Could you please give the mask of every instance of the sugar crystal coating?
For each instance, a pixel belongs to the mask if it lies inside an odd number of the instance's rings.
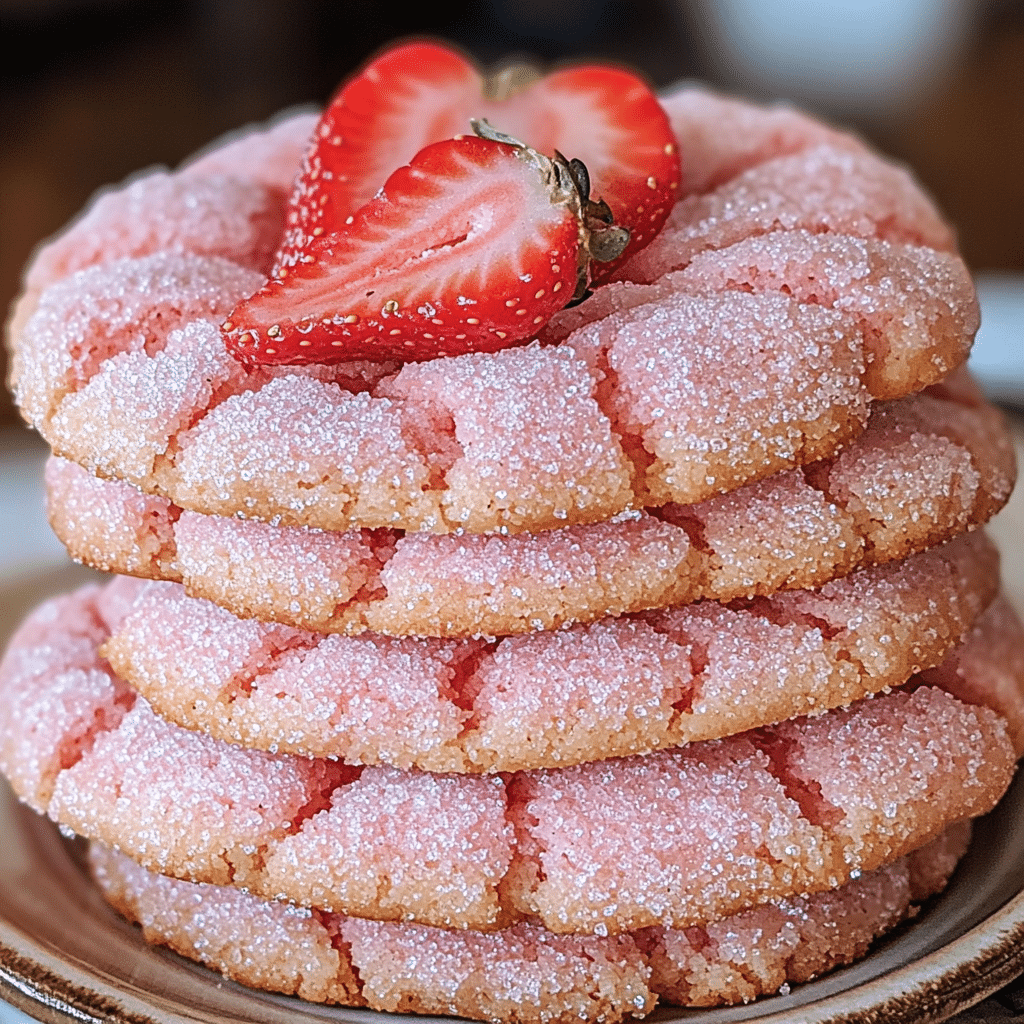
[[[607,518],[630,503],[629,466],[594,395],[594,382],[586,366],[570,348],[542,348],[515,349],[489,356],[471,355],[444,363],[440,361],[406,365],[383,393],[407,400],[414,410],[420,403],[450,418],[460,455],[445,470],[446,495],[443,500],[445,519],[472,532],[480,532],[495,520],[521,530],[527,521],[559,525],[569,518],[591,521]]]
[[[143,256],[158,252],[178,252],[204,256],[220,256],[265,275],[269,270],[284,225],[280,201],[271,189],[256,182],[226,177],[182,177],[159,172],[134,180],[129,186],[101,194],[73,227],[39,251],[26,278],[26,288],[37,291],[85,267],[129,256]]]
[[[98,735],[89,751],[59,775],[47,808],[53,817],[77,821],[82,829],[115,846],[125,828],[131,831],[139,857],[161,871],[176,863],[187,873],[222,884],[232,882],[244,886],[263,869],[259,851],[270,839],[280,839],[323,802],[341,774],[333,762],[273,758],[215,743],[199,734],[171,729],[139,700],[115,728]]]
[[[435,513],[429,492],[430,468],[427,457],[404,436],[402,408],[391,401],[364,393],[351,394],[335,384],[296,375],[272,379],[263,389],[231,395],[177,440],[179,452],[173,469],[169,467],[167,485],[172,492],[183,486],[201,498],[199,503],[211,512],[230,515],[236,510],[252,516],[294,523],[308,520],[316,522],[363,521],[375,526],[389,525],[404,515],[426,521]]]
[[[73,462],[52,456],[47,462],[44,473],[47,493],[47,511],[54,531],[68,547],[72,556],[102,571],[145,577],[177,575],[176,560],[178,545],[175,526],[181,512],[164,498],[143,492],[122,481],[105,481]]]
[[[973,381],[965,374],[954,374],[911,404],[897,408],[896,404],[879,406],[871,435],[863,445],[845,450],[832,464],[808,467],[807,478],[850,514],[858,524],[870,524],[868,543],[872,548],[907,553],[907,536],[900,524],[911,516],[924,543],[938,543],[943,536],[940,524],[952,517],[967,527],[970,517],[964,502],[980,492],[993,496],[996,509],[1008,499],[1016,478],[1015,455],[1008,436],[997,418],[977,417],[975,410],[986,405]],[[928,438],[930,411],[940,401],[949,401],[943,429],[944,439],[937,444]],[[897,477],[882,466],[913,462],[917,468],[913,476]],[[975,453],[985,451],[989,457],[968,456],[965,444]],[[880,450],[887,452],[883,460],[876,460]]]
[[[231,882],[255,893],[341,912],[487,931],[536,915],[551,931],[605,933],[656,924],[687,927],[769,900],[828,889],[934,838],[949,823],[990,810],[1011,780],[1015,755],[1004,719],[986,706],[966,705],[932,686],[896,691],[843,709],[673,751],[503,776],[430,775],[244,750],[162,722],[141,698],[118,720],[96,724],[93,704],[67,705],[67,661],[80,662],[95,631],[95,617],[73,615],[70,629],[56,622],[52,602],[34,617],[34,626],[0,664],[0,731],[15,760],[2,766],[23,797],[71,829],[119,848],[149,868],[198,881]],[[36,707],[64,706],[63,737],[92,724],[92,742],[52,778],[23,778],[21,768],[55,744],[51,734],[28,739],[9,711],[27,684]],[[122,616],[121,599],[111,599],[109,631]],[[100,611],[96,590],[73,599]],[[972,683],[980,694],[994,673],[981,673]],[[873,744],[859,761],[850,740]],[[643,831],[631,819],[643,808]]]
[[[239,618],[166,582],[144,586],[104,650],[115,669],[162,714],[179,724],[244,746],[365,763],[461,772],[522,770],[632,754],[730,734],[779,720],[844,704],[903,682],[923,668],[936,666],[959,643],[997,592],[997,556],[983,535],[974,533],[901,562],[858,571],[815,592],[798,590],[730,607],[709,602],[562,630],[487,641],[325,636]]]
[[[284,622],[313,631],[463,636],[533,631],[710,597],[725,600],[820,584],[862,565],[902,558],[986,520],[1007,500],[1014,478],[1013,450],[1003,420],[959,371],[936,391],[875,406],[867,430],[838,456],[801,471],[788,471],[692,506],[671,505],[601,523],[512,536],[404,534],[400,531],[323,531],[192,513],[117,481],[104,481],[66,460],[51,460],[46,471],[50,523],[74,556],[100,569],[183,582],[188,593],[219,603],[238,615]]]
[[[10,648],[2,663],[6,726],[0,734],[0,764],[14,786],[36,810],[44,811],[59,773],[76,763],[101,733],[117,726],[135,701],[135,695],[111,671],[97,650],[109,628],[97,610],[98,587],[77,595],[55,600],[40,607],[23,622],[10,641]]]
[[[165,944],[247,985],[298,994],[306,999],[394,1011],[451,1014],[483,1020],[532,1022],[615,1021],[648,1013],[657,1001],[695,1006],[746,1002],[860,958],[875,938],[915,912],[915,904],[942,889],[967,845],[970,827],[958,822],[928,845],[830,891],[761,905],[732,916],[683,930],[659,927],[611,937],[558,935],[526,922],[491,933],[446,931],[417,924],[376,922],[267,902],[230,888],[178,881],[146,871],[128,858],[96,844],[89,846],[90,868],[105,898],[123,915],[141,924],[146,941]]]
[[[818,235],[805,231],[787,231],[751,238],[716,253],[704,253],[694,258],[686,269],[668,279],[685,289],[749,288],[757,292],[781,289],[801,301],[814,302],[855,316],[861,323],[868,354],[865,376],[870,391],[876,398],[894,398],[913,388],[914,363],[920,359],[951,370],[961,360],[957,338],[975,334],[980,318],[972,282],[964,264],[954,256],[925,247],[837,235]]]
[[[978,752],[960,744],[942,742],[958,713],[956,699],[943,691],[925,686],[911,693],[893,692],[890,702],[868,701],[854,709],[840,709],[816,721],[812,731],[805,720],[784,722],[763,731],[757,742],[775,762],[775,769],[811,817],[833,820],[832,828],[849,839],[844,855],[850,860],[861,861],[861,851],[870,848],[874,856],[884,861],[906,847],[906,822],[914,820],[915,845],[940,833],[951,807],[958,800],[949,787],[935,785],[936,773],[978,780],[987,771]],[[893,743],[905,744],[916,752],[907,762],[896,767],[889,752]],[[900,814],[913,805],[928,811],[920,817]],[[894,706],[907,714],[893,717]]]
[[[744,1002],[779,990],[788,983],[801,983],[840,964],[849,963],[863,955],[874,937],[908,917],[908,905],[942,890],[967,844],[970,828],[961,823],[950,827],[939,838],[902,859],[866,873],[836,889],[809,896],[766,904],[722,920],[687,930],[659,928],[641,934],[652,970],[651,985],[664,1001],[693,1006],[709,1006],[724,1002]]]
[[[388,768],[366,768],[352,784],[335,789],[330,807],[310,819],[301,830],[276,845],[267,857],[262,892],[293,901],[299,891],[304,895],[297,902],[326,907],[342,907],[356,915],[387,920],[419,920],[443,927],[492,928],[502,912],[498,888],[514,855],[514,831],[506,816],[506,789],[501,779],[401,772]],[[337,856],[347,856],[348,862],[341,871],[324,870]]]
[[[671,299],[676,292],[704,294],[733,290],[762,294],[781,293],[803,302],[826,306],[852,317],[859,324],[868,356],[864,374],[870,393],[877,398],[892,398],[917,389],[916,377],[923,362],[950,369],[962,361],[962,338],[973,336],[979,324],[979,312],[970,275],[958,256],[924,247],[839,234],[818,234],[801,229],[776,231],[742,240],[723,249],[698,253],[683,269],[669,271],[651,283],[617,282],[599,290],[589,301],[558,313],[542,330],[541,337],[547,344],[562,341],[579,328],[611,315]]]
[[[954,251],[953,233],[907,172],[869,152],[822,145],[759,163],[706,194],[684,197],[677,203],[660,235],[618,272],[621,279],[648,282],[685,265],[700,252],[723,249],[746,238],[782,230],[805,230],[817,234],[828,232],[922,246],[941,251]]]
[[[135,333],[120,331],[116,307],[94,319],[104,342],[72,343],[70,357],[55,350],[57,336],[76,336],[59,326],[52,285],[37,297],[52,323],[29,328],[24,319],[37,299],[20,304],[15,326],[15,372],[22,409],[56,449],[105,476],[123,478],[195,511],[331,529],[394,528],[437,531],[513,532],[592,522],[644,506],[698,501],[783,468],[830,455],[862,429],[867,402],[925,387],[963,360],[976,324],[974,297],[942,221],[908,176],[851,139],[790,112],[752,108],[685,90],[668,100],[680,138],[696,140],[687,173],[694,192],[681,200],[661,237],[630,264],[628,279],[661,289],[654,312],[608,288],[612,314],[600,293],[583,317],[617,321],[596,344],[586,323],[559,347],[564,363],[540,346],[521,355],[436,361],[428,367],[371,373],[360,388],[323,374],[347,391],[363,391],[373,427],[349,440],[366,448],[348,460],[318,436],[326,421],[281,421],[275,402],[298,400],[313,371],[282,372],[246,382],[248,398],[226,391],[179,380],[183,415],[160,418],[160,454],[153,460],[135,444],[104,444],[108,429],[84,429],[111,394],[122,393],[119,442],[132,419],[151,424],[154,409],[139,361],[160,351],[161,336],[140,347]],[[223,186],[283,195],[283,168],[309,124],[294,118],[265,133],[231,143],[176,173],[137,187],[155,193],[137,219],[167,226],[175,198]],[[824,246],[815,258],[827,269],[845,247],[839,264],[857,267],[857,241],[870,252],[870,282],[833,273],[828,293],[792,291],[787,314],[772,305],[806,261],[777,249],[783,246]],[[248,213],[226,201],[202,242],[203,252],[236,253]],[[683,358],[671,316],[717,301],[740,317],[701,314],[709,334]],[[647,367],[673,371],[654,400],[644,401]],[[100,273],[87,284],[98,297],[135,285]],[[111,259],[142,249],[99,240],[88,258]],[[194,251],[185,217],[180,236],[170,232],[165,252]],[[266,430],[283,429],[280,444],[263,447],[266,436],[246,428],[247,417]],[[56,405],[84,389],[82,400],[55,419]],[[311,439],[320,452],[308,468],[300,453]],[[715,261],[756,269],[744,280]],[[104,363],[124,352],[136,361],[107,370]],[[731,127],[718,141],[709,140],[720,116]],[[348,415],[324,393],[319,396],[343,423]],[[224,446],[233,446],[241,471],[223,460]],[[265,478],[254,469],[265,460],[279,467]],[[103,202],[132,206],[136,194]],[[906,300],[903,319],[885,312]],[[748,355],[715,363],[725,350]],[[576,355],[587,365],[568,374]],[[365,470],[383,458],[379,474]],[[209,459],[213,483],[201,471]]]
[[[735,935],[775,929],[788,956],[808,897],[915,848],[955,819],[989,808],[1010,773],[1005,724],[974,702],[995,706],[1019,739],[1021,664],[1010,656],[1015,620],[998,608],[932,678],[968,701],[922,684],[842,710],[680,750],[495,778],[354,767],[275,752],[301,748],[309,721],[350,744],[344,757],[434,768],[525,767],[593,758],[595,732],[616,738],[603,757],[704,736],[677,728],[713,711],[735,734],[754,704],[775,708],[794,664],[822,683],[797,690],[812,712],[934,663],[958,640],[985,601],[975,577],[995,577],[974,541],[971,565],[944,563],[957,614],[940,611],[930,580],[912,568],[898,587],[881,571],[732,608],[705,605],[506,641],[430,642],[315,637],[291,627],[181,617],[199,652],[186,703],[275,753],[259,754],[169,726],[125,686],[97,650],[105,634],[132,629],[137,587],[129,582],[85,599],[56,640],[43,612],[0,667],[3,700],[37,726],[0,747],[18,791],[59,820],[172,874],[249,887],[261,894],[349,914],[492,930],[520,917],[510,956],[589,962],[571,984],[616,992],[558,1012],[607,1017],[609,1002],[648,1009],[653,947],[663,968],[702,954],[714,976],[745,951]],[[296,125],[228,146],[176,176],[156,176],[106,200],[37,262],[33,287],[93,269],[85,319],[46,292],[19,307],[16,331],[42,339],[38,352],[14,360],[23,405],[59,452],[90,470],[162,495],[167,503],[135,505],[155,526],[147,560],[185,565],[176,548],[218,543],[210,513],[268,520],[239,536],[265,550],[277,528],[301,556],[306,528],[372,527],[334,542],[342,558],[326,585],[345,602],[370,604],[402,594],[398,583],[435,570],[391,528],[508,532],[597,522],[625,509],[637,539],[671,542],[686,587],[734,553],[714,544],[757,506],[724,502],[782,467],[805,466],[784,484],[836,509],[866,562],[909,543],[899,524],[908,514],[933,541],[983,493],[996,504],[1010,474],[977,464],[962,424],[936,439],[911,415],[881,411],[873,455],[854,449],[874,398],[894,398],[933,382],[960,362],[977,323],[972,291],[945,225],[910,179],[848,138],[786,112],[763,112],[699,98],[674,110],[683,138],[687,113],[745,127],[747,141],[693,132],[698,165],[665,234],[608,296],[568,326],[566,341],[495,358],[425,366],[246,373],[228,359],[214,325],[243,265],[261,268]],[[387,925],[355,920],[324,924],[336,960],[306,961],[319,993],[336,962],[342,998],[439,1011],[486,1012],[457,998],[458,970],[432,992],[342,960]],[[198,294],[168,309],[147,259],[229,256],[221,295]],[[887,888],[859,894],[877,912],[864,931],[889,927],[906,910],[909,868]],[[571,950],[538,956],[535,916],[554,930],[595,932]],[[175,205],[199,207],[221,188],[223,218],[205,235]],[[502,934],[463,934],[468,957],[502,958]],[[300,596],[297,572],[282,584],[290,605],[325,599],[314,578]],[[885,468],[910,462],[923,468],[905,499]],[[760,916],[722,932],[708,918],[738,911]],[[774,976],[747,967],[742,999]],[[317,688],[342,665],[344,699]],[[133,301],[134,282],[158,297],[156,312]],[[658,827],[637,846],[636,808]],[[488,996],[515,1005],[522,982]],[[61,351],[62,316],[72,321],[70,349]],[[606,934],[644,925],[644,940]],[[796,954],[781,978],[799,977],[803,969]],[[212,178],[257,163],[250,177]],[[527,736],[527,755],[507,738]]]
[[[1010,735],[1016,749],[1024,750],[1024,719],[1018,699],[1019,680],[1024,677],[1024,631],[1015,611],[1004,596],[1000,596],[989,608],[984,618],[970,631],[963,644],[948,656],[940,666],[922,673],[922,680],[930,685],[936,685],[968,703],[980,699],[1000,712],[1007,721]]]
[[[289,191],[319,116],[312,112],[286,113],[274,119],[267,127],[234,131],[213,142],[201,152],[191,157],[181,166],[180,173],[184,178],[227,176],[244,180],[251,179],[283,195]]]
[[[793,108],[780,104],[767,107],[753,106],[748,102],[717,94],[700,87],[685,85],[662,94],[661,101],[685,157],[682,163],[681,195],[703,194],[736,177],[741,173],[770,159],[789,155],[824,144],[857,152],[865,151],[865,144],[853,135],[841,132]]]
[[[349,961],[331,944],[331,936],[321,918],[306,909],[263,901],[232,887],[177,882],[147,872],[129,859],[96,843],[90,847],[90,868],[106,899],[125,914],[130,913],[142,926],[148,941],[163,940],[184,955],[202,950],[200,958],[208,964],[215,963],[228,976],[262,988],[296,995],[311,1001],[361,1005],[358,977]],[[252,942],[239,941],[247,928],[253,933]]]
[[[37,423],[52,416],[60,402],[81,389],[110,358],[123,354],[160,352],[166,343],[168,333],[196,318],[220,319],[229,312],[234,301],[260,281],[259,275],[223,258],[162,252],[89,267],[53,284],[41,294],[35,311],[25,324],[15,351],[12,377],[17,396],[27,416]]]
[[[641,465],[643,488],[655,506],[678,500],[678,494],[692,494],[700,499],[829,454],[841,443],[860,433],[867,418],[867,396],[860,386],[864,356],[861,339],[848,321],[821,307],[800,305],[782,296],[726,292],[710,297],[675,295],[670,299],[609,317],[572,334],[567,343],[601,352],[616,386],[607,401],[621,433],[637,438],[645,453]]]
[[[214,397],[243,389],[246,380],[239,365],[225,355],[216,324],[194,320],[170,335],[167,348],[151,356],[136,352],[122,353],[108,360],[82,389],[63,400],[53,418],[54,442],[63,456],[79,462],[95,472],[119,476],[132,484],[153,479],[170,451],[175,435],[189,426],[197,409],[209,404]]]

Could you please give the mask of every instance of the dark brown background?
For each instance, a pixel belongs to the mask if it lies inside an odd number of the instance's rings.
[[[385,43],[403,34],[435,34],[457,43],[486,63],[515,52],[544,62],[582,56],[628,61],[660,86],[684,77],[717,78],[714,62],[698,45],[692,21],[671,0],[486,0],[470,3],[416,5],[421,21],[398,24],[393,4],[315,0],[0,0],[0,303],[5,309],[18,291],[20,273],[34,245],[73,216],[96,188],[148,165],[174,164],[221,132],[298,102],[324,102],[344,76]],[[911,164],[959,228],[964,254],[973,269],[1024,269],[1024,3],[991,2],[981,6],[966,60],[906,120],[858,126],[882,148]],[[8,397],[0,392],[0,420],[14,416]]]

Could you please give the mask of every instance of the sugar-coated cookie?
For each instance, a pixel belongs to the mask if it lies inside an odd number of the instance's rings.
[[[140,594],[102,651],[116,671],[166,719],[231,743],[267,750],[445,772],[511,771],[574,764],[712,739],[840,705],[905,682],[915,672],[938,665],[969,631],[998,589],[998,554],[983,534],[971,534],[898,562],[858,571],[817,591],[792,591],[730,607],[711,602],[602,621],[571,629],[493,640],[438,640],[313,634],[238,618],[209,602],[189,598],[176,583],[140,584]]]
[[[294,154],[296,136],[285,125],[207,155],[176,175],[144,178],[106,197],[39,256],[12,332],[14,381],[21,409],[59,454],[100,475],[125,481],[192,511],[336,530],[364,528],[513,533],[603,521],[623,511],[700,501],[787,468],[829,457],[862,431],[872,400],[896,398],[934,383],[964,360],[979,319],[973,287],[944,222],[909,176],[849,138],[790,114],[747,107],[724,118],[744,138],[707,142],[725,102],[684,90],[664,100],[680,139],[697,140],[684,162],[694,192],[679,201],[660,237],[620,270],[623,278],[549,325],[541,345],[417,364],[245,371],[225,352],[216,324],[258,285],[267,250],[265,226],[281,215],[281,153]],[[175,211],[189,208],[193,189],[196,208],[217,208],[205,234]]]
[[[97,844],[90,845],[89,866],[105,898],[123,915],[140,924],[146,941],[165,945],[246,985],[300,996],[304,999],[390,1011],[449,1014],[483,1020],[546,1024],[618,1020],[647,1014],[658,1001],[697,1007],[746,1002],[792,983],[799,983],[863,956],[874,939],[914,913],[918,903],[942,889],[966,847],[970,826],[960,822],[921,849],[831,890],[759,906],[724,919],[684,929],[655,927],[612,937],[556,935],[526,922],[495,933],[454,932],[421,925],[368,921],[267,901],[232,888],[179,881],[147,871],[127,857]]]
[[[911,687],[812,717],[672,751],[505,776],[441,775],[246,750],[164,722],[118,678],[97,653],[101,641],[125,614],[126,595],[115,586],[48,602],[24,623],[0,667],[0,765],[23,800],[80,834],[118,848],[152,870],[192,880],[242,886],[257,894],[360,917],[485,930],[536,918],[552,931],[604,934],[658,924],[686,928],[773,899],[829,889],[923,845],[953,822],[991,810],[1013,776],[1015,756],[1004,717],[986,706],[966,704],[934,686]],[[944,673],[967,677],[979,700],[993,687],[1020,707],[1024,634],[1015,618],[986,615]],[[1017,652],[1008,661],[989,662],[988,653]],[[989,635],[999,627],[1013,630],[1013,641]]]
[[[429,636],[503,635],[541,630],[705,598],[727,600],[820,585],[857,567],[905,557],[985,521],[1007,500],[1015,477],[1013,448],[999,412],[985,402],[964,371],[926,393],[874,406],[867,430],[836,457],[803,470],[790,470],[691,506],[670,505],[607,522],[512,536],[409,534],[393,530],[333,532],[190,512],[123,482],[98,478],[74,462],[52,458],[46,472],[50,524],[74,557],[101,570],[182,582],[190,595],[211,600],[239,616],[279,622],[314,631]]]

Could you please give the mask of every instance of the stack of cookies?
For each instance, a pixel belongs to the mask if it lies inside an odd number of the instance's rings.
[[[785,108],[761,109],[687,87],[662,99],[684,159],[680,198],[657,237],[587,300],[554,316],[527,346],[418,362],[246,367],[229,356],[219,324],[267,278],[284,230],[288,194],[317,118],[300,114],[222,144],[174,173],[153,173],[105,195],[33,261],[11,330],[18,403],[55,451],[46,473],[51,524],[75,558],[119,576],[47,603],[22,624],[0,668],[0,766],[23,801],[90,841],[94,878],[108,900],[146,935],[245,984],[337,1004],[526,1022],[641,1018],[659,1002],[704,1006],[754,999],[851,961],[945,885],[969,839],[969,822],[1000,800],[1024,746],[1024,631],[998,592],[997,554],[978,528],[1007,501],[1015,470],[1005,427],[962,370],[978,321],[975,293],[948,228],[910,177],[851,138]]]

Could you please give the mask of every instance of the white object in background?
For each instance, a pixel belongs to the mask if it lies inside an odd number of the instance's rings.
[[[43,468],[47,452],[45,446],[24,429],[0,428],[0,574],[7,577],[38,569],[43,566],[67,563],[67,554],[50,529],[46,518]]]
[[[975,4],[965,0],[757,0],[688,0],[687,6],[704,47],[711,75],[741,89],[772,97],[783,97],[831,114],[852,117],[892,116],[903,112],[937,83],[960,58],[972,31]]]
[[[982,314],[982,325],[979,331],[970,357],[969,366],[981,385],[992,400],[1024,409],[1024,274],[986,272],[977,275],[976,283]]]

